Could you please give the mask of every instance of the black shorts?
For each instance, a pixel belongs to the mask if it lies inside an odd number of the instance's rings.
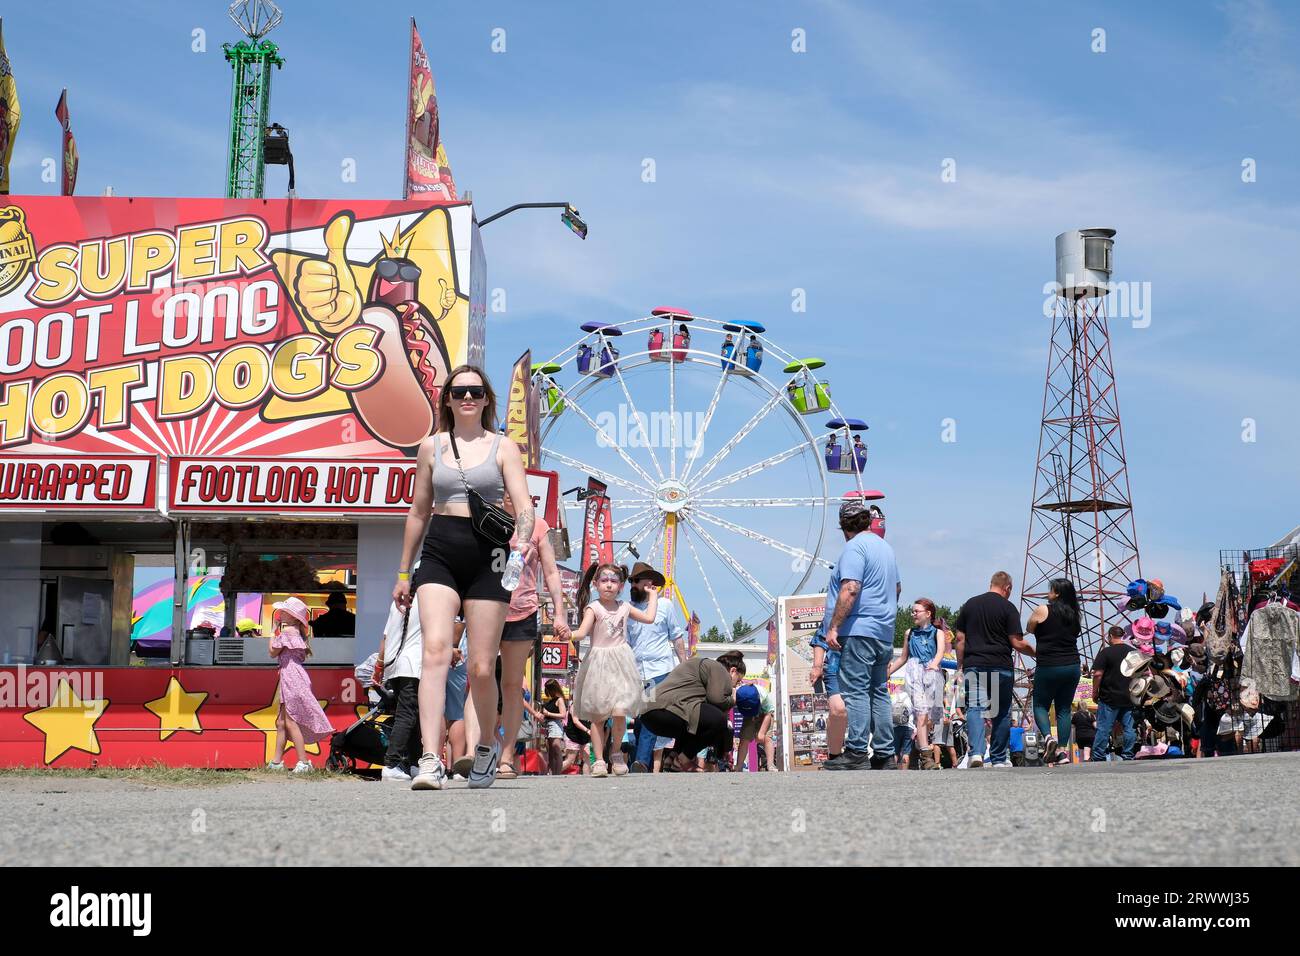
[[[497,555],[501,549],[480,537],[474,530],[469,517],[432,515],[421,553],[420,564],[412,576],[412,588],[416,591],[425,584],[440,584],[455,590],[462,600],[487,600],[509,603],[512,594],[500,585],[506,554]]]
[[[521,641],[536,641],[538,634],[537,614],[535,613],[518,621],[509,621],[505,622],[501,638],[502,642]]]

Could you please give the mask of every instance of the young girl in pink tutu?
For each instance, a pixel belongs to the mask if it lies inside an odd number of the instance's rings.
[[[653,586],[648,587],[648,602],[645,610],[638,610],[629,603],[618,599],[629,575],[625,567],[611,563],[588,566],[577,594],[585,601],[594,580],[599,598],[586,606],[580,626],[572,637],[577,642],[590,635],[591,647],[581,664],[573,691],[573,707],[577,718],[590,722],[592,742],[597,759],[592,768],[592,777],[607,777],[609,768],[603,759],[606,740],[605,721],[613,717],[610,739],[614,742],[611,755],[614,776],[625,775],[629,771],[619,745],[624,736],[627,716],[636,716],[640,708],[643,684],[633,650],[626,640],[626,622],[629,618],[645,624],[654,623],[659,590]]]
[[[309,676],[303,664],[306,658],[311,656],[309,614],[306,604],[295,596],[273,605],[273,633],[268,652],[279,661],[280,704],[276,722],[277,735],[275,757],[268,765],[268,769],[284,770],[283,756],[286,746],[286,737],[292,740],[298,757],[293,773],[311,772],[313,767],[306,753],[306,745],[328,737],[335,730],[313,694]]]

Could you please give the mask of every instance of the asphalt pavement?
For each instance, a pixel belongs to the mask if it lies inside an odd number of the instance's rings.
[[[1247,866],[1300,864],[1300,823],[1296,795],[1300,753],[1043,769],[638,775],[614,779],[524,777],[475,792],[456,782],[443,792],[413,792],[403,786],[354,777],[310,780],[284,776],[203,787],[166,787],[120,779],[0,776],[0,864],[7,865],[503,865],[964,865]]]

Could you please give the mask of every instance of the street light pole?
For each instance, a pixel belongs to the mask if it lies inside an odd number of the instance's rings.
[[[549,202],[545,203],[522,203],[513,205],[497,212],[478,222],[480,228],[517,210],[531,208],[559,208],[564,210],[561,216],[561,220],[578,238],[586,240],[588,228],[586,224],[580,217],[578,210],[569,203],[565,202]]]

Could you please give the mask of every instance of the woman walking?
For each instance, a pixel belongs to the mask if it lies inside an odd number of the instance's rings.
[[[424,641],[419,707],[423,751],[412,789],[443,789],[447,774],[438,753],[443,733],[446,677],[450,663],[454,618],[462,614],[468,635],[470,693],[480,728],[496,728],[496,685],[494,671],[511,593],[502,586],[501,575],[507,564],[506,549],[477,528],[471,514],[489,505],[499,507],[508,491],[516,505],[513,553],[526,563],[533,550],[534,511],[519,450],[496,431],[496,396],[484,371],[464,364],[451,372],[438,398],[437,432],[422,442],[418,453],[414,497],[406,523],[403,552],[393,597],[405,609],[415,593]],[[469,778],[470,788],[488,787],[496,780],[501,744],[494,735],[476,746]],[[413,577],[409,572],[423,538],[419,570]]]
[[[1035,608],[1029,619],[1026,630],[1034,636],[1037,650],[1037,665],[1033,675],[1033,710],[1038,732],[1045,741],[1043,756],[1045,764],[1068,762],[1072,704],[1081,673],[1077,643],[1081,628],[1081,616],[1074,586],[1068,578],[1057,578],[1050,581],[1047,603]],[[1052,736],[1048,708],[1055,706],[1057,734]]]
[[[540,710],[545,722],[545,737],[547,744],[549,774],[558,775],[563,772],[566,746],[565,728],[568,716],[568,710],[561,685],[554,679],[548,679],[544,688],[544,696]]]

